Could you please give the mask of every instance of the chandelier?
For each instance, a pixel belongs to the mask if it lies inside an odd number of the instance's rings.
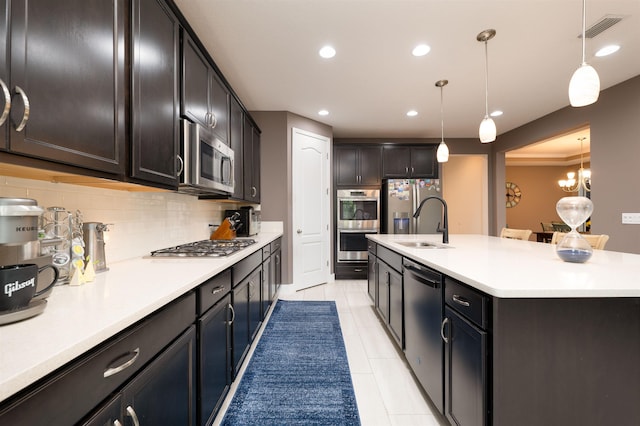
[[[567,172],[567,179],[559,180],[558,183],[564,192],[576,192],[580,190],[580,188],[587,192],[591,192],[591,173],[590,169],[584,169],[583,164],[583,141],[587,138],[583,137],[578,139],[580,142],[580,167],[576,178],[576,172]]]

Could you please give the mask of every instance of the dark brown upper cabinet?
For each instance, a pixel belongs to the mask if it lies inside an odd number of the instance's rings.
[[[420,146],[385,145],[383,148],[382,162],[383,166],[383,178],[387,179],[400,178],[438,178],[438,170],[436,158],[436,145]]]
[[[249,119],[245,115],[243,142],[243,164],[244,194],[243,199],[249,202],[256,203],[260,203],[260,157],[260,134],[257,128],[253,126]]]
[[[336,146],[334,150],[335,182],[337,186],[356,186],[381,185],[381,146],[375,146],[342,145],[344,146]]]
[[[95,170],[121,175],[125,173],[126,142],[125,125],[125,90],[127,83],[125,68],[125,26],[127,9],[125,0],[86,1],[82,0],[32,0],[11,2],[10,35],[10,81],[5,81],[11,93],[10,132],[8,147],[12,152]],[[7,6],[5,1],[3,9],[6,14]]]
[[[230,138],[229,144],[234,152],[234,192],[231,198],[238,199],[242,199],[244,195],[244,180],[243,165],[244,161],[243,148],[243,129],[245,117],[244,111],[238,101],[234,97],[230,97],[230,114],[229,118]]]
[[[132,70],[131,100],[132,122],[132,134],[131,177],[176,188],[178,184],[179,161],[177,157],[179,153],[179,22],[175,15],[170,11],[162,0],[133,0],[133,9],[131,62]]]
[[[9,85],[10,83],[8,65],[8,48],[9,36],[8,34],[9,22],[8,0],[0,0],[0,87],[0,149],[8,149],[8,122],[10,107],[10,100]]]
[[[190,120],[210,128],[221,141],[229,144],[229,95],[226,88],[196,43],[185,33],[183,39],[183,61],[182,98],[181,111],[182,115]]]

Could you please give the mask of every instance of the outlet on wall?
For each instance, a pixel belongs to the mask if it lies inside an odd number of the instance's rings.
[[[640,213],[622,213],[622,224],[640,224]]]

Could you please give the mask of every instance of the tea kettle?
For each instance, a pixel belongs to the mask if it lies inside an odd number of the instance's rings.
[[[83,222],[83,237],[85,245],[85,252],[88,259],[93,263],[95,272],[99,272],[108,270],[106,263],[105,250],[104,232],[109,231],[108,224],[97,222]]]

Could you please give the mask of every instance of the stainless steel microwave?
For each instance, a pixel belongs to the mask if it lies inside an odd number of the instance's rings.
[[[228,195],[234,192],[234,152],[228,145],[216,138],[210,130],[196,123],[182,119],[182,150],[184,162],[179,191],[194,194],[219,194]]]

